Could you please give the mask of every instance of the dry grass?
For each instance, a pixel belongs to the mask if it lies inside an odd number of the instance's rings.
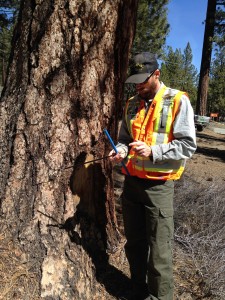
[[[27,260],[25,254],[21,252],[18,246],[16,246],[8,236],[7,237],[7,230],[5,234],[1,233],[0,236],[0,300],[9,300],[13,299],[22,300],[33,300],[37,299],[38,283],[36,274],[32,272],[32,267]]]
[[[211,183],[207,186],[202,186],[194,182],[189,178],[185,178],[177,186],[176,190],[175,213],[175,242],[176,240],[175,255],[176,276],[179,282],[185,282],[177,288],[179,294],[186,292],[190,293],[194,299],[225,299],[225,243],[225,228],[224,224],[225,216],[225,206],[224,202],[225,196],[225,187]],[[189,281],[189,286],[186,285]]]

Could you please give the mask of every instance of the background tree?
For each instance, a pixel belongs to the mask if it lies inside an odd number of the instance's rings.
[[[215,112],[219,113],[220,117],[224,117],[225,113],[225,103],[224,84],[223,80],[224,76],[224,65],[225,33],[225,0],[217,0],[216,3],[217,4],[216,9],[216,16],[214,29],[213,48],[213,53],[211,66],[210,71],[209,87],[208,96],[208,100],[207,107],[209,112]]]
[[[209,80],[210,64],[211,62],[212,46],[214,34],[214,30],[216,17],[216,1],[214,0],[208,0],[207,10],[206,17],[205,29],[203,45],[202,56],[199,81],[197,98],[196,109],[196,114],[201,115],[206,115],[207,113],[207,99]]]
[[[11,43],[13,28],[15,23],[19,8],[20,0],[1,0],[0,3],[0,93],[1,95],[1,90],[4,84],[5,79],[6,75],[6,71],[8,63],[9,56],[11,48]]]
[[[196,100],[197,82],[197,70],[192,63],[193,57],[191,47],[189,42],[183,52],[183,54],[180,49],[173,50],[170,46],[167,49],[167,53],[163,56],[163,60],[161,66],[161,78],[164,83],[169,86],[177,89],[186,91],[189,95],[189,96],[193,106]]]
[[[217,0],[216,2],[217,6],[216,13],[215,33],[215,37],[214,40],[216,44],[216,45],[223,46],[225,45],[225,0]]]
[[[180,49],[175,49],[175,51],[173,51],[172,47],[168,45],[167,49],[167,53],[163,56],[164,59],[161,65],[161,78],[163,82],[167,85],[175,88],[179,88],[183,82],[183,67],[182,69],[183,63],[183,58],[182,53]]]
[[[144,51],[144,52],[148,51],[155,54],[160,57],[163,51],[163,47],[165,46],[166,38],[169,32],[170,25],[168,24],[167,15],[167,6],[170,0],[139,0],[137,19],[137,24],[135,37],[132,49],[132,53],[140,52]]]
[[[210,77],[209,91],[208,102],[208,111],[212,112],[219,113],[220,117],[225,117],[225,87],[224,83],[225,73],[225,47],[221,47],[223,48],[218,48],[215,54],[215,58],[213,60]]]
[[[136,53],[141,52],[148,52],[152,53],[156,55],[156,57],[161,57],[163,53],[167,35],[168,35],[170,26],[167,19],[167,5],[170,0],[139,0],[138,5],[137,20],[135,37],[131,51],[130,58]],[[126,84],[125,89],[123,105],[126,101],[126,100],[135,94],[135,84]],[[130,71],[128,68],[128,75]]]
[[[12,25],[15,21],[18,11],[20,3],[20,0],[0,0],[0,27],[1,29]]]
[[[218,112],[220,117],[225,117],[225,102],[224,79],[224,68],[225,60],[224,62],[225,48],[225,0],[221,0],[217,1],[216,20],[215,24],[214,37],[214,54],[212,62],[212,65],[210,73],[209,91],[208,100],[208,112]]]
[[[183,76],[184,76],[183,86],[181,86],[181,90],[183,90],[187,92],[190,98],[192,105],[195,106],[197,98],[197,86],[198,72],[196,68],[193,64],[192,61],[193,59],[192,50],[189,42],[188,42],[183,54]]]
[[[111,149],[103,133],[103,128],[107,127],[114,139],[116,135],[118,114],[121,107],[121,101],[128,62],[128,54],[130,50],[136,22],[137,0],[121,1],[80,1],[37,1],[23,0],[13,38],[9,71],[0,104],[0,157],[1,229],[11,235],[14,254],[27,266],[27,272],[32,274],[32,285],[28,286],[17,282],[18,289],[5,289],[3,297],[23,299],[89,299],[106,298],[101,289],[101,284],[105,284],[108,292],[118,295],[121,282],[125,277],[107,261],[117,247],[121,237],[117,229],[113,199],[112,177],[110,164],[103,160],[94,164],[84,164],[85,161],[104,156]],[[108,286],[104,276],[106,269],[118,276],[114,287]]]

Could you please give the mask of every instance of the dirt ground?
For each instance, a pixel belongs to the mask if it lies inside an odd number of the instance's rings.
[[[216,181],[220,182],[224,185],[225,177],[225,134],[219,134],[214,132],[214,128],[221,128],[225,129],[225,124],[215,122],[211,122],[210,125],[201,132],[197,132],[197,145],[198,147],[196,152],[191,159],[187,162],[186,173],[197,181],[202,183],[206,183],[210,181]]]

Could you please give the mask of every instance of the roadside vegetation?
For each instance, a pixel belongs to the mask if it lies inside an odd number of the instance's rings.
[[[176,186],[175,207],[175,267],[177,290],[177,294],[181,296],[187,293],[191,295],[193,299],[225,299],[225,254],[224,250],[225,242],[225,229],[224,225],[225,213],[224,198],[225,200],[225,191],[223,186],[209,181],[207,185],[196,182],[191,178],[185,176],[182,181],[178,182]]]

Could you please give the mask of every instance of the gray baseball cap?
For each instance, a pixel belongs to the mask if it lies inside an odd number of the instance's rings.
[[[158,69],[159,65],[154,54],[147,52],[142,52],[135,55],[131,63],[131,70],[130,75],[125,82],[126,83],[133,83],[138,84],[144,82],[154,71]]]

